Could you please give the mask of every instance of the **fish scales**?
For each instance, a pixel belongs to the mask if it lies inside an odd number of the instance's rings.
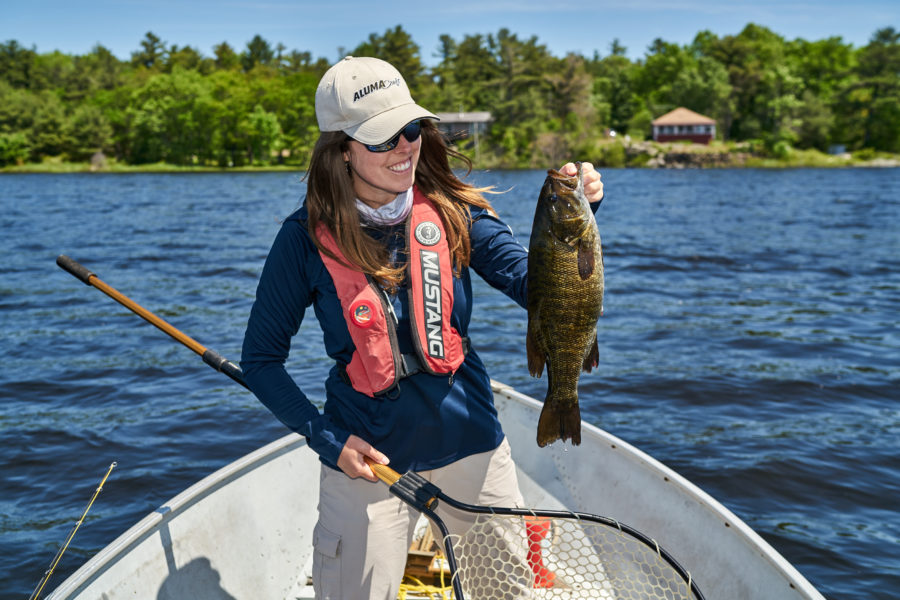
[[[589,371],[599,363],[596,323],[601,313],[604,287],[602,249],[595,219],[583,191],[582,168],[578,163],[578,177],[567,177],[554,170],[550,170],[542,188],[536,209],[529,248],[528,271],[528,330],[526,340],[529,371],[533,376],[540,377],[546,364],[548,379],[548,389],[538,426],[537,441],[540,447],[559,439],[580,443],[580,409],[578,403],[577,386],[581,371]]]

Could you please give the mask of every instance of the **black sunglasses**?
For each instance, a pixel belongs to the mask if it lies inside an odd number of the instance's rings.
[[[383,143],[374,145],[363,144],[366,149],[371,152],[378,153],[387,152],[392,150],[399,144],[399,140],[401,135],[410,143],[415,142],[421,135],[421,122],[417,120],[408,124],[391,139]]]

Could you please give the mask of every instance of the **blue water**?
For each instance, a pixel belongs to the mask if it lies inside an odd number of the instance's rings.
[[[862,170],[605,171],[607,198],[599,213],[607,276],[606,312],[600,323],[601,369],[581,378],[582,416],[666,463],[723,503],[763,536],[829,598],[898,598],[900,575],[900,169]],[[55,257],[64,252],[93,270],[100,278],[205,345],[236,361],[262,263],[281,219],[297,206],[305,188],[299,174],[185,175],[84,175],[0,175],[0,600],[27,597],[36,586],[112,461],[119,463],[53,576],[48,590],[146,514],[210,472],[286,432],[249,393],[203,364],[194,353],[55,266]],[[528,376],[524,351],[525,313],[508,299],[478,281],[472,336],[493,377],[541,399],[547,382]],[[507,190],[492,202],[525,244],[543,171],[474,173],[474,182]],[[288,367],[311,395],[321,398],[327,368],[317,326],[311,316],[303,326]]]

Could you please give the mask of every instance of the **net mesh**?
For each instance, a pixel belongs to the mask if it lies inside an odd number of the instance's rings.
[[[457,574],[466,600],[537,599],[676,600],[692,598],[690,584],[655,549],[614,526],[572,518],[552,518],[497,515],[480,515],[473,526],[462,536],[450,536],[458,564]]]

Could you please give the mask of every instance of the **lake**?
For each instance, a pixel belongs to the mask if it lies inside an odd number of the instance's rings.
[[[581,416],[657,458],[711,494],[763,536],[828,598],[896,599],[900,571],[900,169],[784,170],[612,170],[603,171],[607,196],[598,214],[606,265],[605,314],[599,323],[601,368],[580,377]],[[236,361],[259,273],[280,221],[298,206],[306,188],[299,173],[262,174],[0,175],[0,335],[3,339],[0,396],[0,600],[27,597],[40,580],[112,461],[118,464],[47,586],[51,590],[102,547],[189,485],[244,454],[288,432],[253,396],[204,364],[194,353],[54,265],[57,254],[69,254],[111,285],[205,345]],[[492,377],[542,400],[547,380],[529,377],[524,350],[526,312],[474,276],[476,299],[470,334]],[[504,191],[491,200],[522,242],[527,245],[536,198],[545,172],[473,172],[472,181]],[[318,327],[310,311],[295,344],[288,368],[311,396],[321,398],[329,361],[324,355]]]

